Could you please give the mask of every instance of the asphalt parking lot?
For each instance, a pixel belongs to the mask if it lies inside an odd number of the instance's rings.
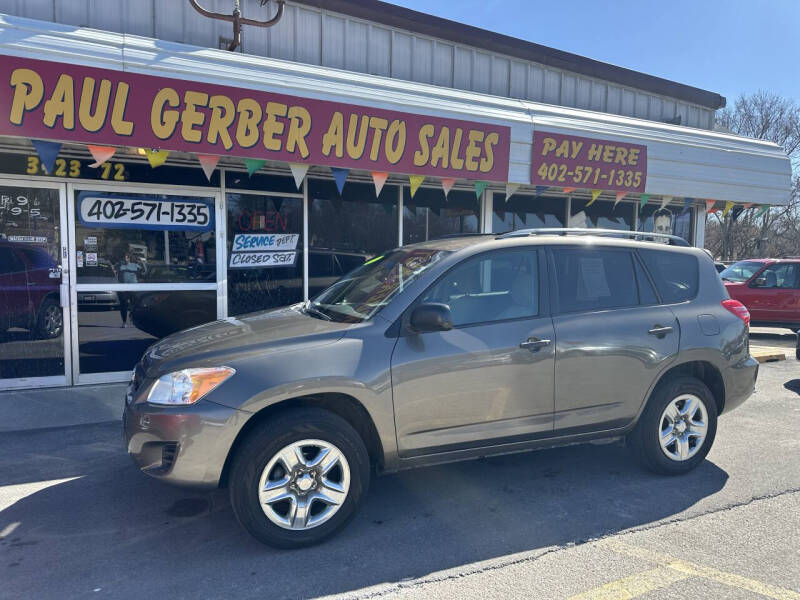
[[[238,527],[223,491],[201,494],[160,484],[137,472],[124,452],[117,422],[0,434],[0,598],[300,598],[342,594],[349,597],[572,598],[800,598],[800,363],[790,360],[762,365],[757,393],[745,405],[721,419],[716,443],[706,462],[688,476],[664,479],[641,470],[621,445],[578,446],[437,467],[374,479],[365,507],[347,529],[328,543],[300,551],[279,551],[261,546]]]

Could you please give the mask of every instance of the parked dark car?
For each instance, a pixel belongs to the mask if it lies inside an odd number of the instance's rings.
[[[105,290],[103,291],[77,292],[77,300],[79,311],[92,311],[119,310],[120,304],[118,294],[113,291]],[[97,265],[80,267],[78,279],[81,284],[115,284],[119,283],[118,277],[110,263],[101,262]]]
[[[51,339],[60,336],[63,330],[63,312],[60,302],[61,271],[57,263],[45,249],[24,243],[0,241],[0,324],[0,332],[16,327],[29,330],[39,339]]]
[[[752,259],[740,261],[732,265],[720,274],[731,298],[737,299],[747,307],[751,315],[751,324],[757,326],[787,328],[797,332],[800,328],[800,259]]]
[[[209,488],[228,486],[233,511],[241,524],[261,542],[280,547],[297,547],[319,542],[340,529],[355,513],[367,491],[371,474],[458,460],[604,438],[624,438],[645,467],[665,475],[684,474],[701,464],[714,442],[718,416],[736,408],[752,394],[759,365],[749,354],[749,313],[741,303],[729,298],[709,256],[676,237],[651,234],[678,246],[618,239],[626,232],[591,230],[591,235],[548,235],[541,229],[500,235],[443,239],[398,248],[364,263],[308,302],[203,325],[153,344],[136,367],[126,395],[123,420],[128,452],[144,473],[172,483]],[[678,480],[654,486],[683,485]]]

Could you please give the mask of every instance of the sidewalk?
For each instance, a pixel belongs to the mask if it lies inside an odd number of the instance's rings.
[[[7,432],[90,424],[121,420],[126,383],[114,383],[101,385],[2,391],[0,395],[0,433]]]

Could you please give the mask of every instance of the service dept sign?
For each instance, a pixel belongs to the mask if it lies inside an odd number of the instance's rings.
[[[236,234],[233,240],[229,264],[229,268],[257,268],[287,266],[291,266],[295,264],[297,252],[295,251],[300,235],[295,233],[287,234],[270,234]]]

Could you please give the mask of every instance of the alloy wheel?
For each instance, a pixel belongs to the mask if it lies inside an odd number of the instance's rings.
[[[313,439],[306,439],[287,445],[270,459],[263,471],[258,484],[258,495],[261,507],[267,517],[275,524],[285,529],[306,530],[316,527],[327,521],[336,514],[346,500],[350,484],[350,470],[348,462],[341,450],[329,442]]]
[[[708,413],[705,405],[699,397],[693,394],[682,394],[671,401],[663,411],[660,421],[659,439],[661,448],[664,453],[669,459],[680,462],[691,459],[702,447],[708,431]]]

